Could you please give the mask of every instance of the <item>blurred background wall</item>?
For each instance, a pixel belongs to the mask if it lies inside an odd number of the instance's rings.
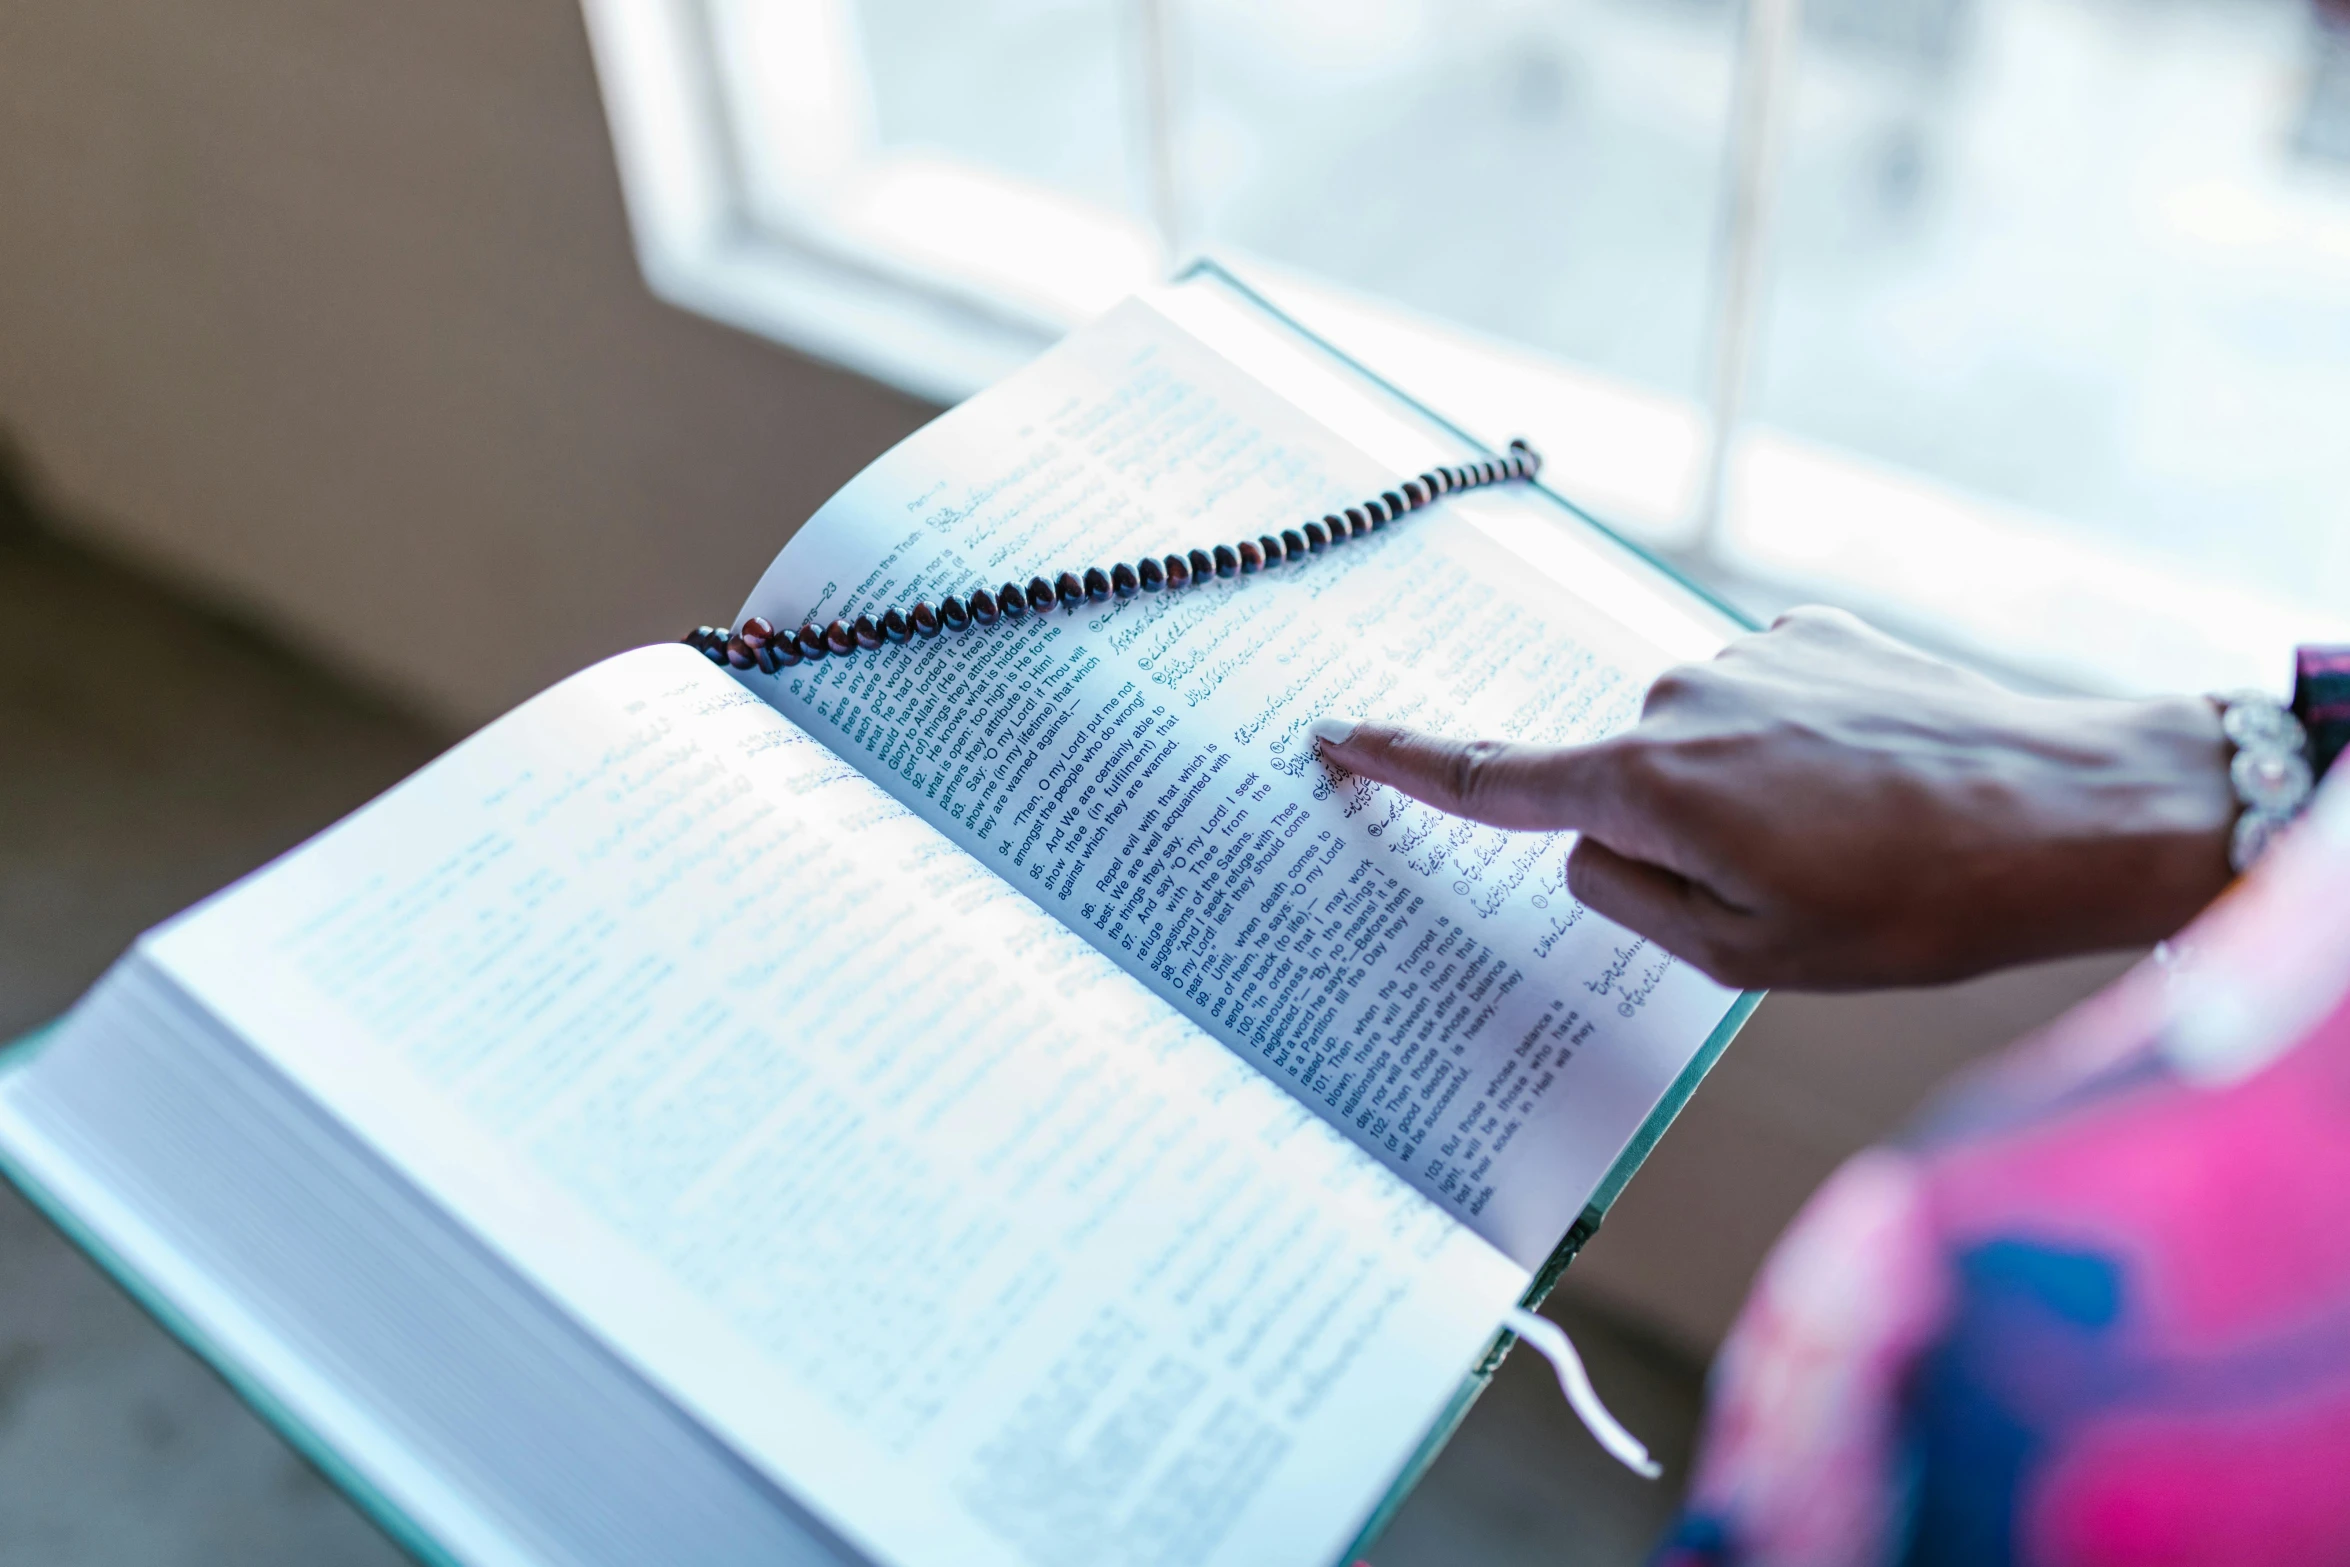
[[[635,265],[578,7],[569,0],[316,5],[284,0],[122,0],[0,7],[0,426],[69,527],[247,613],[337,666],[447,721],[478,722],[595,656],[727,615],[793,524],[928,411],[907,397],[655,303]],[[89,627],[90,649],[152,656],[135,627]]]

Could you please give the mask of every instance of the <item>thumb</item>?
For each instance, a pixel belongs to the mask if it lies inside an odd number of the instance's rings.
[[[1324,718],[1309,727],[1325,758],[1346,771],[1393,787],[1440,810],[1503,828],[1531,830],[1587,829],[1601,824],[1594,818],[1608,809],[1606,746],[1536,746],[1504,741],[1446,739],[1395,726]]]

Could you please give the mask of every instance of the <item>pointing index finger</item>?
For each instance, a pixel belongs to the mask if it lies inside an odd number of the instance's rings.
[[[1609,778],[1611,754],[1605,742],[1592,746],[1536,746],[1504,741],[1446,739],[1390,725],[1322,719],[1310,727],[1326,758],[1348,771],[1395,788],[1438,809],[1503,828],[1545,830],[1603,828],[1619,794]]]

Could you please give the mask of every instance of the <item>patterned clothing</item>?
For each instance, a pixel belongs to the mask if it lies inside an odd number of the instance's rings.
[[[1768,1262],[1714,1372],[1707,1438],[1684,1516],[1657,1556],[1658,1567],[1958,1567],[2221,1563],[2350,1563],[2350,776],[2331,777],[2305,819],[2174,946],[1953,1092],[1910,1141],[1857,1156],[1815,1196]]]
[[[2350,746],[2350,647],[2304,647],[2296,654],[2296,679],[2291,707],[2309,735],[2312,770],[2322,777],[2345,748]]]

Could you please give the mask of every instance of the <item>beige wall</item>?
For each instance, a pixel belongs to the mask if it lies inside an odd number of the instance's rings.
[[[598,655],[728,615],[788,530],[869,458],[926,417],[909,399],[655,303],[637,275],[581,20],[574,0],[341,0],[32,0],[0,8],[0,419],[48,493],[93,534],[214,592],[443,718],[478,721]]]

